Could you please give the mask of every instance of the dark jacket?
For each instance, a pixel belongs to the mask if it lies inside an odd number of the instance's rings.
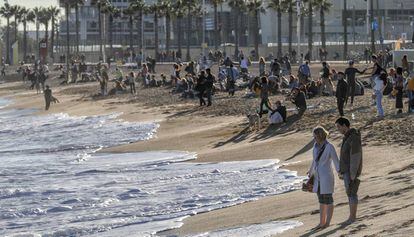
[[[340,173],[349,173],[352,180],[356,179],[361,174],[363,161],[362,156],[362,152],[361,135],[359,131],[353,128],[351,128],[345,135],[341,146],[340,159]]]
[[[347,82],[343,79],[339,80],[338,81],[338,82],[336,90],[336,97],[339,99],[346,99],[347,97],[348,86]]]
[[[307,107],[305,95],[302,91],[300,92],[299,92],[297,96],[294,99],[294,101],[292,101],[297,107],[301,109],[306,110]]]
[[[278,107],[276,107],[278,108],[274,111],[277,112],[282,116],[284,122],[286,122],[287,115],[287,111],[285,106],[282,105]]]

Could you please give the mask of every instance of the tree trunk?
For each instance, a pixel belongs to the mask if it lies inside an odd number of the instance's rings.
[[[100,53],[101,60],[106,60],[104,59],[103,44],[103,40],[102,23],[102,18],[101,9],[99,5],[98,6],[98,17],[99,37],[100,35],[99,39],[99,43]]]
[[[191,59],[190,54],[190,44],[191,38],[190,40],[191,36],[191,17],[190,8],[188,8],[187,21],[187,47],[186,60],[189,61]]]
[[[292,32],[293,26],[293,4],[291,3],[289,4],[288,15],[288,50],[290,57],[292,54],[292,38],[293,30]]]
[[[10,18],[7,18],[6,35],[6,62],[7,64],[11,64],[10,57],[10,50],[11,52],[10,47],[11,49],[10,40]]]
[[[27,23],[25,20],[23,23],[23,61],[26,62],[27,54]]]
[[[218,50],[219,44],[219,39],[220,33],[218,29],[218,15],[217,4],[214,4],[214,28],[215,36],[214,38],[215,50]]]
[[[322,48],[325,49],[326,49],[326,43],[325,26],[325,13],[322,6],[320,6],[320,20],[321,36],[321,40]]]
[[[235,58],[238,58],[239,50],[239,30],[238,23],[239,25],[238,19],[239,21],[239,11],[237,10],[235,10],[234,22],[235,26],[234,28],[235,36]]]
[[[157,9],[154,14],[154,38],[155,58],[158,62],[159,60],[159,44],[158,27],[158,9]]]
[[[258,19],[259,15],[257,10],[255,10],[254,15],[254,41],[255,55],[255,60],[257,60],[259,56],[259,24],[258,26],[259,22]]]
[[[278,58],[281,58],[283,54],[282,51],[282,19],[282,14],[281,9],[279,6],[277,10],[278,26],[278,37],[277,41],[278,47]]]
[[[167,54],[170,50],[171,33],[171,18],[169,13],[167,13],[165,17],[166,17],[166,48]]]
[[[131,14],[129,17],[129,39],[130,49],[132,53],[134,51],[133,44],[133,17]]]
[[[36,48],[35,46],[36,50],[36,55],[38,59],[39,57],[39,52],[40,54],[39,49],[40,49],[39,46],[39,34],[40,26],[38,18],[36,18]],[[69,24],[69,22],[66,23]]]
[[[373,7],[373,0],[369,0],[370,6],[370,24],[371,32],[370,30],[371,46],[371,53],[374,54],[375,54],[375,32],[373,27],[372,26],[372,25],[374,21],[374,17],[373,12],[374,14]]]
[[[79,6],[80,5],[76,4],[75,9],[75,15],[76,21],[75,26],[76,24],[76,51],[78,55],[79,53],[79,27],[80,29],[79,24]]]
[[[313,26],[312,22],[313,12],[313,7],[312,0],[310,0],[308,6],[309,10],[308,23],[308,49],[309,59],[311,62],[312,58],[313,42]]]
[[[50,52],[50,56],[52,60],[53,63],[54,61],[54,48],[55,32],[55,19],[53,16],[52,21],[52,26],[51,35]]]
[[[182,19],[183,18],[179,17],[177,19],[177,45],[178,49],[177,50],[177,54],[182,55]]]
[[[110,57],[114,56],[113,55],[113,26],[114,18],[112,13],[109,15],[108,22],[109,20],[108,25],[109,40],[110,48]]]
[[[138,38],[137,36],[138,44],[137,44],[139,47],[139,51],[143,52],[142,51],[143,47],[143,43],[142,36],[143,38],[142,29],[143,14],[141,9],[139,12],[139,15],[137,21],[137,32]]]
[[[344,20],[343,18],[344,34],[343,36],[344,40],[344,50],[343,59],[346,60],[347,60],[348,46],[348,42],[347,21],[347,15],[348,17],[347,11],[347,7],[346,0],[344,0]]]
[[[18,40],[17,36],[18,38],[18,20],[15,14],[15,19],[14,32],[15,30],[14,35],[14,41],[17,41]]]
[[[68,1],[66,4],[66,52],[66,81],[69,82],[69,70],[70,64],[69,66],[70,54],[70,46],[69,41],[70,43],[69,26],[69,15],[70,7]]]

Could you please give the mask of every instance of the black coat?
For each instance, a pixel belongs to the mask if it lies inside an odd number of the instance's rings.
[[[339,98],[345,99],[347,98],[348,86],[347,82],[345,80],[341,79],[342,80],[338,80],[338,82],[336,92],[336,97]]]

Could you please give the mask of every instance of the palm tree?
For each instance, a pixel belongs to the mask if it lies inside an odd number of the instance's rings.
[[[224,2],[224,0],[212,0],[213,7],[214,11],[214,26],[215,38],[214,36],[215,49],[218,50],[218,47],[221,43],[219,39],[220,39],[220,33],[218,27],[218,5]]]
[[[162,14],[161,10],[162,6],[160,1],[158,0],[156,2],[149,6],[148,11],[149,9],[149,13],[153,14],[154,24],[154,49],[155,59],[158,60],[159,58],[159,30],[158,32],[159,25],[158,23],[160,15]]]
[[[172,7],[172,1],[170,0],[163,0],[161,3],[161,7],[162,15],[166,16],[165,17],[166,23],[166,51],[168,52],[170,51],[171,33],[171,17],[173,8]]]
[[[103,12],[106,7],[110,4],[108,0],[92,0],[91,3],[92,6],[96,6],[98,10],[98,17],[99,35],[101,37],[97,37],[99,38],[100,54],[101,54],[100,56],[102,60],[105,60],[104,43],[104,38],[102,20],[102,14],[106,14]]]
[[[254,40],[255,56],[256,58],[255,59],[257,60],[259,56],[259,19],[258,19],[260,11],[261,12],[265,12],[265,9],[264,9],[262,0],[252,0],[247,3],[247,10],[253,15],[254,25],[254,30],[253,28],[254,34]]]
[[[23,60],[25,61],[27,57],[27,23],[32,23],[34,22],[36,17],[33,11],[24,7],[23,6],[22,13],[23,13],[22,16],[21,20],[23,24]]]
[[[113,42],[114,24],[114,20],[120,16],[121,10],[111,4],[112,5],[107,5],[103,10],[104,13],[109,14],[108,21],[109,22],[108,27],[109,38],[110,50],[110,55],[112,58],[113,54]]]
[[[319,10],[320,18],[321,39],[322,48],[325,49],[326,49],[326,43],[325,24],[325,13],[329,11],[332,6],[332,5],[331,1],[327,0],[315,0],[315,8]]]
[[[269,8],[277,12],[277,19],[278,37],[277,35],[278,50],[277,57],[281,57],[282,55],[282,35],[281,31],[282,27],[281,20],[282,22],[282,9],[281,0],[271,0],[268,5],[268,9]]]
[[[306,0],[308,3],[308,24],[308,48],[309,60],[312,60],[313,40],[313,20],[312,22],[313,14],[313,4],[315,0]]]
[[[66,66],[66,81],[69,81],[69,70],[70,44],[69,25],[69,17],[71,5],[71,0],[60,0],[60,2],[65,8],[66,26]]]
[[[11,6],[7,3],[5,3],[0,9],[0,15],[5,18],[6,18],[7,23],[6,30],[6,63],[9,64],[10,64],[10,24],[10,19],[13,15],[11,10]]]
[[[134,51],[133,44],[133,38],[134,40],[133,33],[133,25],[135,12],[132,6],[130,5],[122,11],[122,14],[128,17],[129,25],[129,46],[131,51]]]
[[[186,9],[187,21],[187,46],[186,59],[188,62],[191,58],[190,53],[190,46],[192,30],[192,15],[197,15],[201,9],[197,1],[195,0],[185,0],[183,1],[184,5],[183,7]]]
[[[48,10],[51,17],[51,35],[50,52],[50,56],[53,62],[54,60],[54,47],[55,35],[55,31],[56,21],[59,16],[60,12],[60,10],[58,7],[54,6],[50,6]]]
[[[293,16],[295,0],[281,0],[282,12],[283,11],[288,13],[288,50],[290,56],[292,53],[292,46],[293,36],[292,38],[293,32]]]
[[[233,12],[234,10],[234,23],[235,41],[235,56],[238,57],[239,49],[239,28],[241,27],[237,26],[240,24],[239,19],[245,7],[245,1],[243,0],[229,0],[228,4],[232,9]]]
[[[79,6],[80,6],[84,4],[84,0],[72,0],[71,3],[71,7],[74,7],[75,9],[75,16],[76,38],[75,42],[76,46],[76,51],[79,55],[79,44],[80,46],[79,39],[79,27],[80,29],[79,22]]]
[[[46,48],[48,48],[49,32],[49,24],[51,20],[51,14],[48,8],[42,8],[41,14],[39,18],[39,22],[45,26],[45,33],[44,40],[46,44]],[[45,58],[44,60],[46,60]]]
[[[346,0],[344,0],[344,15],[343,19],[344,35],[344,57],[343,55],[344,60],[347,60],[348,42],[347,22],[347,15],[348,17],[347,10],[347,5]]]
[[[18,28],[19,22],[22,16],[22,7],[18,5],[15,5],[11,7],[11,10],[14,17],[14,41],[16,41],[19,39],[17,38],[18,32]]]
[[[32,9],[35,15],[36,25],[36,54],[38,58],[39,56],[39,36],[40,24],[39,20],[41,16],[42,8],[40,7],[36,7]]]
[[[182,0],[176,0],[174,4],[173,3],[173,7],[175,10],[173,13],[176,20],[177,34],[177,55],[181,57],[182,53],[182,21],[185,14],[184,7],[184,1]]]
[[[142,42],[142,36],[143,38],[142,31],[143,30],[142,28],[143,14],[146,10],[146,6],[144,0],[130,0],[129,3],[130,3],[129,6],[134,12],[138,12],[138,16],[136,17],[137,21],[137,24],[136,22],[138,37],[137,37],[139,48],[141,51],[143,47]]]

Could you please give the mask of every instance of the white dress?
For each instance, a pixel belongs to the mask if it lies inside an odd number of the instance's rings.
[[[320,194],[332,194],[334,191],[334,176],[332,168],[332,162],[337,172],[339,169],[339,160],[336,151],[334,147],[330,142],[326,141],[326,145],[324,150],[318,162],[316,162],[317,156],[318,156],[318,152],[316,148],[316,142],[313,150],[313,161],[308,175],[314,175],[314,181],[313,192],[317,193],[319,188]]]

